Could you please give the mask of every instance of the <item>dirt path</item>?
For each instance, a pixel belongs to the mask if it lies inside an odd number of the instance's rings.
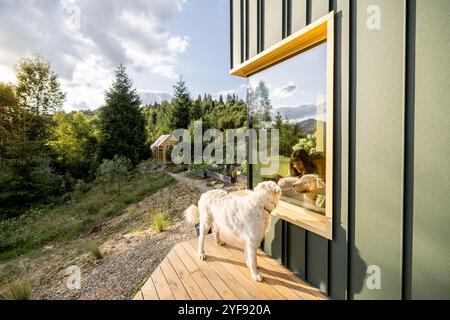
[[[209,180],[199,179],[195,179],[187,177],[185,173],[178,174],[174,174],[168,173],[170,175],[174,178],[179,182],[187,185],[191,187],[195,188],[201,192],[199,193],[204,193],[210,190],[214,189],[215,188],[211,186],[208,186],[208,184]]]

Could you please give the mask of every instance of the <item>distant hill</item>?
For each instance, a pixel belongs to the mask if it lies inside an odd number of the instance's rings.
[[[160,103],[163,101],[169,101],[169,103],[172,99],[172,95],[167,93],[162,92],[146,91],[142,91],[138,93],[141,95],[142,105],[150,105],[156,103],[154,102]]]
[[[299,123],[298,125],[301,131],[306,134],[311,134],[315,132],[316,130],[317,121],[313,119],[309,119]]]

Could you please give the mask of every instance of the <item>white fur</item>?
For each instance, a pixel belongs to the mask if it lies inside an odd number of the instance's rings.
[[[244,243],[244,251],[246,255],[246,261],[252,276],[257,281],[263,281],[262,277],[257,271],[257,264],[256,257],[257,249],[261,243],[267,230],[269,215],[278,205],[281,195],[281,190],[275,182],[263,182],[257,186],[253,192],[243,197],[234,195],[221,190],[216,190],[210,191],[202,195],[197,206],[190,206],[185,212],[186,220],[191,224],[195,224],[200,223],[200,233],[198,247],[198,255],[201,260],[205,259],[204,243],[205,237],[211,227],[213,227],[215,239],[219,245],[224,245],[221,236],[231,236],[239,240]]]

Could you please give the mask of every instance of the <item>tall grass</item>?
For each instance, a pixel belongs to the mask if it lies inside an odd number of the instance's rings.
[[[152,228],[155,230],[159,232],[163,232],[170,224],[170,221],[164,214],[160,213],[158,214],[157,214],[153,217],[153,221]]]
[[[104,257],[102,253],[98,244],[93,242],[89,242],[84,245],[85,249],[94,257],[98,260],[100,260],[104,258]]]
[[[107,220],[124,212],[129,205],[138,202],[164,188],[173,185],[176,181],[165,173],[155,173],[150,176],[142,176],[137,174],[124,184],[119,193],[105,193],[100,185],[92,185],[83,197],[68,204],[34,210],[16,219],[0,221],[0,260],[7,260],[29,252],[51,242],[62,242],[69,241],[88,234],[93,227]]]
[[[30,281],[26,278],[21,278],[13,281],[6,286],[5,293],[1,294],[1,298],[7,300],[31,300],[32,298],[32,285]]]

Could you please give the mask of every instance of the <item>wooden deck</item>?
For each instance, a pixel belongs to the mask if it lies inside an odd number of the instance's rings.
[[[135,297],[134,300],[324,300],[329,299],[318,291],[319,290],[302,281],[284,267],[261,251],[258,252],[258,261],[259,271],[264,277],[264,282],[257,282],[252,279],[246,265],[242,250],[230,245],[218,246],[214,241],[212,236],[208,236],[205,244],[206,256],[206,261],[200,261],[196,254],[197,239],[178,244],[174,248],[154,272]]]

